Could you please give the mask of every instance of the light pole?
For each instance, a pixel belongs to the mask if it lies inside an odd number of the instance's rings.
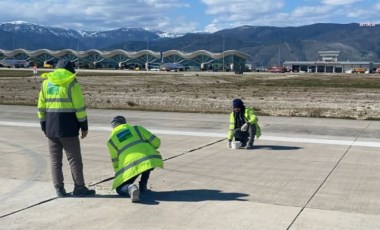
[[[79,71],[80,66],[79,59],[79,41],[80,37],[78,35],[77,42],[77,54],[78,58],[77,59],[77,68]]]
[[[145,68],[147,72],[149,68],[148,63],[148,56],[149,44],[149,40],[147,37],[147,44],[146,53],[147,51],[146,56],[146,67]]]
[[[224,56],[225,44],[225,37],[223,34],[223,52],[222,53],[223,57],[223,61],[222,68],[223,72],[225,72],[225,60]]]
[[[16,26],[14,23],[14,28],[12,40],[12,50],[16,49],[15,48],[15,38],[16,30]]]

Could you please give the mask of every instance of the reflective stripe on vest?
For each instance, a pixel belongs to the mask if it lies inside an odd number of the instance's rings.
[[[45,112],[55,112],[66,113],[70,113],[75,112],[75,109],[71,108],[49,108],[45,110],[47,111]]]
[[[76,119],[80,122],[86,121],[87,120],[87,116],[82,118],[78,118]]]
[[[157,137],[154,135],[152,135],[149,139],[148,141],[151,142]]]
[[[143,140],[142,134],[141,133],[139,129],[135,126],[134,127],[134,128],[140,139]]]
[[[46,97],[45,102],[70,102],[72,101],[71,97],[67,98],[47,98]]]
[[[138,140],[134,141],[128,144],[122,148],[123,149],[118,150],[118,155],[120,156],[123,152],[124,151],[129,148],[133,146],[138,144],[143,143],[146,141],[144,140]]]
[[[82,112],[86,110],[86,107],[82,107],[74,110],[77,112]]]
[[[152,159],[162,159],[161,155],[150,155],[145,157],[144,157],[129,164],[123,168],[121,169],[116,173],[115,172],[115,177],[116,177],[123,173],[129,169],[145,161]]]

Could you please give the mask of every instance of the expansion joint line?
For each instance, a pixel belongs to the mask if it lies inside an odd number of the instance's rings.
[[[48,199],[37,203],[29,206],[12,212],[4,215],[0,216],[0,219],[17,213],[43,204],[54,200],[58,199],[58,197],[53,197],[55,198]],[[164,159],[163,161],[167,161],[173,159],[191,152],[193,152],[204,148],[215,144],[225,140],[226,138],[213,142],[200,147],[192,149],[177,155],[173,156],[169,158]],[[93,184],[88,185],[90,186],[92,186],[111,180],[115,178],[113,177],[109,177],[111,178],[108,178]]]
[[[163,161],[165,161],[173,159],[186,154],[192,152],[202,149],[209,146],[213,145],[222,141],[226,140],[226,138],[224,138],[219,140],[218,140],[214,142],[210,143],[200,147],[192,149],[177,155],[164,159]]]
[[[287,228],[287,230],[289,230],[301,214],[311,201],[319,191],[321,188],[326,182],[332,174],[343,159],[351,148],[352,146],[352,144],[351,144],[340,158],[332,169],[326,177],[318,187],[315,192],[314,192],[310,198],[306,203],[301,209]],[[372,123],[371,121],[366,128],[361,132],[359,134],[355,139],[353,142],[354,144],[362,134],[369,128]]]
[[[208,144],[192,149],[179,154],[162,160],[165,161],[166,161],[179,157],[188,153],[196,151],[204,148],[215,144],[223,141],[227,139],[225,138],[218,140]],[[88,185],[90,186],[94,186],[111,180],[114,179],[114,176],[102,180],[98,182]]]
[[[10,212],[12,213],[5,214],[1,216],[0,215],[0,219],[6,217],[17,213],[31,208],[37,206],[38,206],[45,203],[49,202],[53,200],[58,199],[58,197],[56,197],[46,200],[40,202],[29,206],[16,211]]]

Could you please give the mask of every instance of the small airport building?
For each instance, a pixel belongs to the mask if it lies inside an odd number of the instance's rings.
[[[375,72],[376,68],[380,67],[380,63],[376,63],[367,61],[339,61],[338,58],[340,51],[319,51],[320,60],[314,61],[284,61],[283,66],[287,68],[293,72],[298,72],[321,73],[352,73],[355,69],[360,68],[365,70],[365,72]]]
[[[80,68],[103,68],[112,69],[157,70],[165,63],[174,63],[183,66],[183,70],[192,70],[197,71],[201,70],[216,71],[244,71],[246,61],[250,56],[237,50],[228,50],[221,53],[214,53],[204,50],[200,50],[189,53],[176,50],[171,50],[163,52],[156,52],[149,50],[143,50],[136,52],[131,52],[119,49],[110,51],[102,51],[94,49],[83,51],[76,51],[69,49],[54,51],[45,49],[41,49],[33,51],[22,49],[17,49],[9,51],[0,49],[0,60],[9,59],[25,60],[39,67],[43,67],[45,63],[54,66],[58,59],[67,59],[73,61]]]

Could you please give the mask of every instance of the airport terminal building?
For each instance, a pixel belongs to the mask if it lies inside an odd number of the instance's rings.
[[[22,49],[18,49],[10,51],[0,50],[0,60],[5,59],[9,59],[26,60],[33,63],[39,67],[43,67],[44,63],[50,63],[54,65],[58,59],[64,58],[73,61],[80,68],[96,68],[119,69],[125,69],[158,70],[163,63],[172,63],[181,64],[185,70],[192,70],[197,71],[201,70],[224,71],[243,71],[245,66],[246,61],[250,56],[237,50],[228,50],[221,53],[214,53],[204,50],[200,50],[189,53],[176,50],[171,50],[163,52],[156,52],[149,50],[143,50],[136,52],[131,52],[119,49],[110,51],[102,51],[94,49],[83,51],[76,51],[69,49],[54,51],[43,49],[33,51]]]
[[[314,61],[285,61],[282,65],[293,72],[298,72],[321,73],[351,73],[357,68],[361,68],[368,72],[375,72],[376,68],[380,67],[380,63],[376,63],[368,61],[339,61],[338,58],[340,51],[319,51],[320,60]]]

